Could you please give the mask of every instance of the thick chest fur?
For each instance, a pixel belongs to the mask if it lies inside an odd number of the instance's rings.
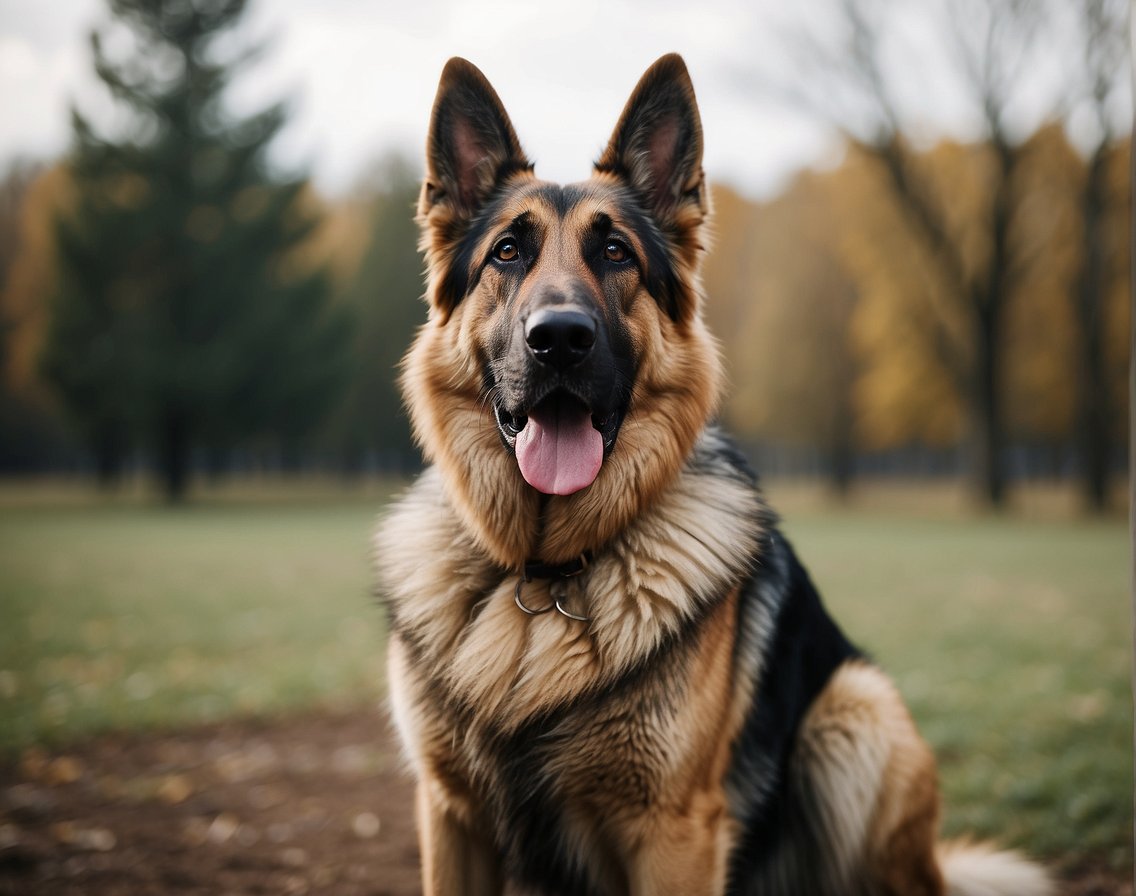
[[[395,507],[381,527],[376,542],[381,587],[386,598],[393,632],[407,644],[414,658],[414,676],[427,681],[448,702],[476,708],[479,718],[493,720],[502,730],[512,730],[529,720],[611,687],[689,633],[750,571],[759,554],[768,512],[750,482],[720,449],[717,435],[707,433],[680,476],[647,513],[601,547],[584,575],[554,584],[539,580],[525,585],[523,599],[532,608],[548,607],[554,598],[590,621],[577,623],[556,613],[528,617],[513,602],[519,573],[501,569],[488,559],[458,518],[435,470],[427,471]]]
[[[513,603],[517,577],[486,560],[451,509],[439,477],[429,471],[401,501],[379,532],[378,559],[391,620],[391,689],[396,721],[412,762],[442,786],[453,811],[488,831],[523,879],[529,860],[560,870],[558,886],[572,892],[591,892],[596,880],[614,880],[659,813],[687,811],[692,799],[719,815],[727,809],[723,787],[730,748],[752,697],[753,669],[737,675],[738,588],[759,555],[767,513],[751,483],[719,449],[710,433],[671,489],[643,516],[599,551],[585,574],[552,587],[542,580],[526,584],[522,597],[531,608],[546,607],[558,595],[565,607],[590,619],[584,624],[555,613],[528,617]],[[589,871],[581,870],[580,856],[588,856]]]
[[[561,892],[627,892],[621,875],[638,847],[664,815],[685,812],[692,801],[726,809],[725,781],[731,746],[742,723],[749,690],[738,683],[734,645],[736,592],[723,595],[707,612],[660,646],[642,663],[606,683],[576,694],[572,699],[527,717],[508,715],[521,707],[505,698],[500,716],[468,702],[443,677],[428,679],[413,672],[415,647],[401,640],[392,655],[392,675],[401,678],[395,703],[399,726],[414,759],[432,780],[442,782],[453,811],[472,825],[488,832],[518,878]],[[576,623],[550,613],[547,622],[565,628]],[[564,638],[564,650],[575,653],[581,649],[575,638]],[[546,625],[543,616],[528,623]]]

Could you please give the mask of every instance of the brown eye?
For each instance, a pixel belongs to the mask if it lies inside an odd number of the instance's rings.
[[[604,252],[605,258],[609,261],[618,263],[627,260],[628,256],[628,252],[625,246],[620,242],[613,240],[609,240],[605,246]]]
[[[519,249],[515,241],[511,239],[504,239],[497,244],[493,250],[493,256],[497,261],[508,262],[516,260],[519,256]]]

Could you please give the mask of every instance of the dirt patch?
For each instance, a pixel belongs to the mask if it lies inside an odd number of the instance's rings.
[[[0,894],[270,893],[275,894],[333,893],[348,896],[409,896],[420,892],[412,794],[384,720],[374,711],[354,714],[318,714],[272,722],[236,722],[158,736],[105,737],[56,755],[28,752],[16,767],[0,768]]]
[[[0,765],[0,894],[8,896],[170,893],[235,894],[334,894],[338,896],[411,896],[420,892],[411,785],[404,773],[386,721],[372,710],[353,713],[320,713],[273,721],[243,721],[159,735],[127,735],[102,737],[54,754],[29,750],[17,764]],[[1132,896],[1132,883],[1088,866],[1065,889],[1066,896]]]

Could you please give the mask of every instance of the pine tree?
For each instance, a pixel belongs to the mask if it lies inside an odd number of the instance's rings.
[[[347,470],[358,471],[376,463],[382,471],[403,471],[414,466],[419,458],[410,434],[410,426],[396,381],[398,365],[417,328],[426,321],[426,303],[414,300],[423,294],[422,264],[416,249],[418,234],[412,213],[421,177],[412,163],[397,154],[381,158],[368,182],[360,187],[367,196],[367,246],[354,277],[344,290],[343,301],[354,309],[357,324],[352,347],[353,370],[350,387],[331,432]]]
[[[226,448],[253,437],[271,436],[284,447],[295,446],[335,401],[344,379],[343,355],[351,327],[342,310],[330,305],[327,273],[302,264],[297,251],[318,224],[305,180],[273,177],[265,154],[286,118],[283,103],[239,120],[227,112],[225,88],[256,52],[234,56],[225,43],[244,13],[248,0],[109,0],[111,12],[131,41],[127,51],[111,53],[101,33],[91,34],[96,72],[116,100],[122,119],[113,135],[100,134],[80,111],[72,110],[73,146],[69,164],[74,183],[73,203],[57,224],[62,281],[54,299],[44,367],[93,450],[101,476],[112,479],[128,451],[141,447],[155,457],[167,496],[174,501],[185,495],[193,450]]]

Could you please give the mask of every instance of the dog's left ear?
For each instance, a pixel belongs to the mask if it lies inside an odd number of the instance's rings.
[[[666,244],[665,259],[645,257],[645,275],[648,291],[675,322],[689,321],[698,308],[697,274],[703,247],[703,225],[709,212],[709,198],[702,168],[702,130],[693,88],[684,61],[676,54],[669,54],[656,61],[641,78],[622,114],[609,143],[595,166],[595,171],[617,176],[633,189],[656,224]]]
[[[641,78],[622,114],[608,145],[595,165],[595,170],[620,175],[637,191],[664,231],[700,224],[707,211],[706,190],[702,168],[702,130],[693,88],[685,63],[678,54],[668,54],[656,61]]]

